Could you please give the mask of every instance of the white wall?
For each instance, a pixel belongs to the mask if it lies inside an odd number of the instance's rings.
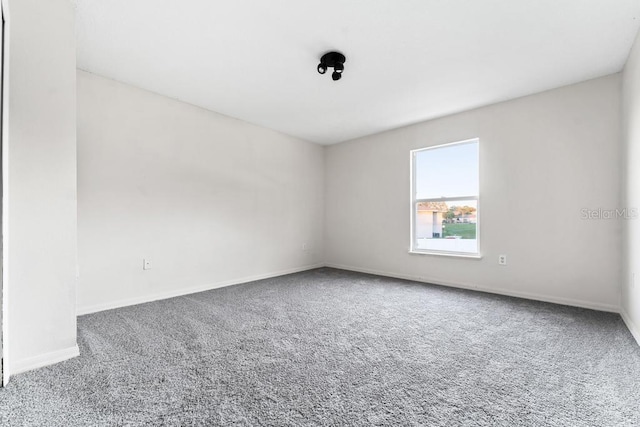
[[[640,34],[635,42],[623,72],[622,86],[623,100],[623,133],[622,137],[623,145],[623,206],[630,208],[640,209],[640,65]],[[622,315],[636,339],[640,344],[640,219],[636,218],[635,220],[624,221],[623,272],[622,281],[623,285],[621,303]]]
[[[323,261],[322,232],[324,211],[323,150],[320,146],[78,70],[78,189],[80,282],[78,289],[78,312],[83,313],[206,289],[221,285],[318,266]],[[144,271],[141,265],[147,256],[153,261],[152,270]],[[308,251],[302,251],[303,243],[308,245]]]
[[[616,209],[619,205],[620,74],[606,77],[327,147],[326,156],[326,261],[334,266],[467,287],[613,311],[618,310],[621,248],[620,222],[615,220],[581,220],[581,208]],[[409,150],[480,137],[480,210],[481,260],[409,254],[410,195],[409,190]],[[508,255],[508,266],[498,266],[498,254]]]
[[[75,125],[76,117],[74,8],[70,0],[10,0],[4,2],[7,40],[5,88],[6,126],[3,140],[4,270],[5,313],[4,355],[10,372],[15,373],[77,355],[76,338],[75,295],[77,264],[76,221],[76,152]]]

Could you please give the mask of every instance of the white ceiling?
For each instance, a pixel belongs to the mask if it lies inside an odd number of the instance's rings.
[[[330,144],[620,71],[624,64],[640,24],[640,0],[230,0],[77,0],[77,59],[79,68],[314,142]],[[342,80],[333,83],[329,73],[320,76],[315,69],[321,54],[335,48],[348,56]]]

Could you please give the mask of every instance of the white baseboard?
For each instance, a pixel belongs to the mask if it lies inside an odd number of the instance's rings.
[[[504,289],[489,288],[471,284],[463,283],[445,282],[441,280],[431,279],[427,277],[387,272],[330,263],[325,265],[328,267],[371,274],[432,284],[450,287],[472,290],[489,293],[521,298],[564,305],[572,306],[608,312],[619,313],[621,309],[616,305],[603,304],[587,301],[549,296],[531,293],[521,292]]]
[[[76,312],[77,316],[139,304],[170,298],[181,296],[234,285],[300,272],[314,269],[324,267],[324,264],[315,264],[313,265],[300,267],[269,273],[245,277],[237,279],[219,282],[187,288],[156,293],[133,298],[118,300],[110,302],[82,307],[77,307]]]
[[[631,318],[628,314],[623,308],[620,309],[620,314],[624,322],[634,338],[635,338],[636,342],[640,345],[640,328],[633,322]]]
[[[11,375],[14,375],[60,362],[79,356],[80,352],[78,346],[74,344],[74,346],[67,348],[25,359],[15,362],[11,369]]]

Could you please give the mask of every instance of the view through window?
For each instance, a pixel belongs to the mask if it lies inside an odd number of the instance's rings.
[[[411,151],[412,167],[412,251],[469,255],[477,255],[479,251],[479,143],[477,139]]]

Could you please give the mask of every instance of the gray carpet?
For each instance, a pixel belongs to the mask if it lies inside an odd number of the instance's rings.
[[[8,387],[0,392],[0,422],[1,426],[200,425],[383,425],[470,426],[640,426],[640,350],[618,315],[329,269],[321,269],[80,317],[77,325],[81,357],[54,366],[15,376]]]

